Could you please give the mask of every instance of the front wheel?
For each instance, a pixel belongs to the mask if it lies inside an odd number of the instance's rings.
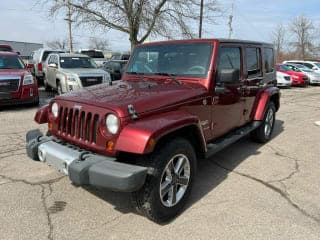
[[[195,176],[196,168],[196,156],[192,145],[186,140],[181,138],[177,138],[164,144],[155,151],[154,153],[147,157],[151,165],[154,170],[152,174],[148,176],[145,185],[138,191],[133,194],[133,199],[139,212],[141,212],[153,221],[160,223],[169,221],[178,215],[182,210],[185,205],[190,194]]]
[[[264,143],[270,140],[274,128],[275,120],[276,110],[275,106],[273,102],[269,102],[269,104],[267,105],[263,120],[260,126],[251,133],[251,138],[255,141],[260,143]]]

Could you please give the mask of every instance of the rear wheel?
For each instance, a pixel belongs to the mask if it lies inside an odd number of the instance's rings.
[[[260,143],[264,143],[270,140],[274,127],[276,110],[275,106],[273,102],[269,102],[266,109],[263,120],[260,126],[251,133],[251,136],[253,140]]]
[[[166,222],[177,216],[183,209],[191,192],[196,170],[196,158],[193,147],[186,139],[178,138],[164,144],[155,151],[154,153],[147,157],[146,162],[150,162],[151,166],[154,170],[153,174],[148,175],[145,185],[138,191],[133,194],[133,199],[139,212],[141,212],[154,222]]]

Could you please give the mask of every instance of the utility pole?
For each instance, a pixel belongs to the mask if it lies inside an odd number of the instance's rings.
[[[199,29],[199,38],[202,38],[202,27],[203,13],[203,8],[204,0],[201,0],[200,5],[200,14]]]
[[[229,16],[229,20],[228,24],[229,30],[229,40],[232,36],[233,29],[232,27],[233,15],[234,3],[232,3],[231,14]]]
[[[63,20],[66,20],[68,24],[69,41],[69,52],[72,53],[73,51],[73,47],[72,30],[72,22],[73,22],[71,18],[71,9],[70,0],[65,0],[67,1],[66,5],[67,9],[67,15],[65,19]]]

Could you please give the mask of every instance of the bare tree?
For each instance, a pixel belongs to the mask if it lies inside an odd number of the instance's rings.
[[[137,44],[144,42],[150,35],[159,35],[169,39],[181,36],[187,38],[192,38],[196,36],[196,30],[191,26],[195,26],[194,22],[199,20],[200,16],[194,13],[200,8],[201,1],[197,0],[155,0],[151,1],[145,0],[70,0],[69,3],[72,7],[75,17],[80,23],[84,23],[94,27],[99,27],[117,30],[128,34],[132,49]],[[217,0],[207,0],[204,4],[205,13],[203,17],[207,20],[211,20],[215,18],[219,12]],[[65,1],[61,0],[47,0],[51,2],[50,11],[53,15],[65,6]]]
[[[281,61],[285,52],[285,47],[287,44],[287,36],[285,26],[284,28],[283,24],[279,24],[273,32],[272,35],[272,40],[275,48],[276,54],[276,58],[277,62]]]
[[[96,49],[100,50],[105,51],[110,49],[110,45],[108,40],[107,39],[91,38],[89,44],[89,48]]]
[[[302,15],[293,19],[290,25],[290,29],[293,34],[294,38],[294,42],[292,42],[292,45],[296,48],[296,52],[298,57],[304,59],[309,55],[312,50],[313,46],[314,36],[313,32],[315,28],[313,23],[313,21]]]
[[[62,50],[66,49],[66,48],[68,44],[68,40],[66,39],[54,39],[56,40],[48,41],[47,40],[46,44],[49,48],[56,49],[62,49]]]

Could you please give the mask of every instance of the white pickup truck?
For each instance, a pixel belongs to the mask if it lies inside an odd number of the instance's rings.
[[[78,53],[86,55],[92,58],[98,66],[98,67],[102,67],[104,63],[108,61],[109,60],[105,58],[103,52],[101,50],[93,49],[80,49],[78,52]]]

